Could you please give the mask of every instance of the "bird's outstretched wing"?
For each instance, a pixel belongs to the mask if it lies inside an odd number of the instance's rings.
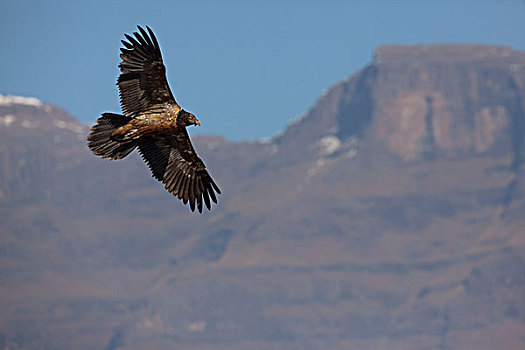
[[[184,205],[189,202],[192,212],[197,207],[198,211],[202,212],[203,204],[203,200],[208,210],[211,210],[211,202],[217,203],[216,194],[222,193],[207,171],[205,165],[195,152],[185,128],[182,128],[180,133],[176,134],[158,134],[142,137],[139,142],[139,151],[152,172],[153,176],[164,184],[166,189],[183,201]]]
[[[159,113],[176,110],[180,109],[169,87],[166,76],[166,70],[163,62],[159,45],[153,32],[150,28],[146,26],[148,33],[142,27],[138,26],[139,32],[134,32],[132,36],[125,34],[127,41],[122,40],[123,47],[120,56],[122,60],[119,66],[121,73],[116,84],[119,86],[121,106],[123,113],[129,116],[135,116],[142,113]]]

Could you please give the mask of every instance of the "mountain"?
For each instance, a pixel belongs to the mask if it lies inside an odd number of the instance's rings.
[[[91,155],[84,141],[89,129],[60,109],[32,98],[0,96],[0,270],[3,283],[0,295],[0,347],[7,349],[144,349],[496,349],[522,349],[525,326],[525,186],[523,157],[525,145],[525,53],[503,47],[472,45],[440,45],[432,46],[386,46],[378,48],[370,65],[327,90],[308,112],[270,140],[233,142],[214,136],[193,137],[196,148],[223,191],[216,209],[197,216],[164,191],[137,155],[113,163]]]

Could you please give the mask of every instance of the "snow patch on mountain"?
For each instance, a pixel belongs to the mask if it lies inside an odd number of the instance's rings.
[[[341,146],[341,141],[336,136],[332,135],[328,135],[320,139],[319,143],[321,148],[320,153],[323,156],[327,156],[332,154],[338,150]]]
[[[16,104],[33,106],[38,107],[42,106],[43,104],[41,101],[36,98],[32,97],[17,96],[7,95],[0,95],[0,105],[9,105]]]
[[[57,128],[70,130],[74,132],[79,134],[84,133],[84,127],[76,123],[68,122],[60,120],[55,119],[54,121],[53,119],[53,123]]]
[[[8,127],[10,125],[14,122],[16,118],[15,116],[10,114],[8,114],[0,116],[0,126]]]

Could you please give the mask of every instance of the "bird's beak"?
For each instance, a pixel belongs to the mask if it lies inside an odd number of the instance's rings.
[[[201,126],[201,122],[198,120],[196,120],[195,125],[197,125]]]

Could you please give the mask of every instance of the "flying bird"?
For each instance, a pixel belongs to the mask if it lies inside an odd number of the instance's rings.
[[[193,147],[185,127],[202,124],[195,116],[181,108],[176,101],[167,82],[166,72],[158,42],[152,30],[146,25],[147,31],[138,25],[138,32],[134,32],[132,36],[124,33],[126,40],[122,40],[120,72],[117,82],[123,114],[103,113],[92,128],[88,138],[88,146],[95,155],[114,160],[124,158],[136,148],[152,172],[152,176],[163,183],[168,191],[190,206],[193,212],[196,207],[201,214],[204,203],[208,210],[211,210],[211,202],[217,203],[217,194],[222,193],[207,171],[205,166]]]

